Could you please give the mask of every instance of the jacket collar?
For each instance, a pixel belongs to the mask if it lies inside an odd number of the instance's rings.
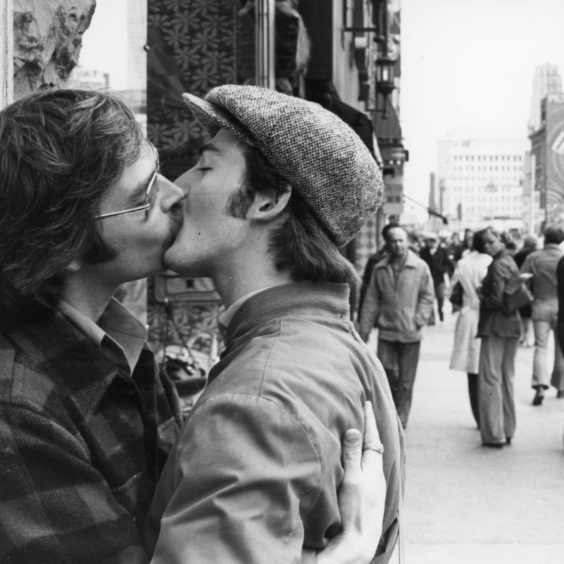
[[[271,287],[252,296],[244,302],[234,315],[224,333],[224,337],[228,343],[262,323],[278,318],[288,316],[315,315],[349,320],[350,316],[349,311],[349,284],[342,284],[322,282],[298,282]]]

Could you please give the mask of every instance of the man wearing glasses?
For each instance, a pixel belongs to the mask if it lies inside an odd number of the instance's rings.
[[[157,152],[145,139],[128,106],[112,94],[74,90],[35,93],[0,111],[0,561],[15,563],[134,563],[150,561],[142,545],[141,531],[159,477],[181,425],[178,401],[170,380],[158,371],[153,354],[146,344],[146,328],[112,297],[120,284],[149,276],[163,269],[162,255],[170,246],[182,223],[183,190],[159,175]]]

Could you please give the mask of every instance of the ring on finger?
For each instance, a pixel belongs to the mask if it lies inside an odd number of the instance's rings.
[[[363,445],[363,451],[368,450],[372,450],[382,455],[384,452],[384,446],[383,444],[379,442],[374,441],[372,442],[365,442]]]

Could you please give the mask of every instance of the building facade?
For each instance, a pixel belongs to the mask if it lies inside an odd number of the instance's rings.
[[[462,128],[450,134],[447,138],[439,140],[436,184],[439,191],[443,214],[448,217],[453,230],[459,230],[467,227],[475,229],[487,225],[492,225],[501,230],[521,229],[523,221],[523,169],[527,140],[509,132],[497,131],[480,131],[469,128]]]
[[[540,126],[530,134],[532,169],[532,189],[539,194],[540,207],[544,215],[544,223],[564,223],[564,93],[553,93],[548,95],[540,102]]]

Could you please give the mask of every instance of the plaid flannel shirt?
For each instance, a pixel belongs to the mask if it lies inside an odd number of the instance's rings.
[[[76,329],[61,313],[48,321],[24,325],[13,331],[0,333],[0,563],[112,564],[148,562],[149,558],[142,548],[141,531],[163,465],[178,434],[181,422],[178,400],[172,383],[158,371],[153,354],[145,344],[130,378],[107,355],[101,354],[100,346]]]

